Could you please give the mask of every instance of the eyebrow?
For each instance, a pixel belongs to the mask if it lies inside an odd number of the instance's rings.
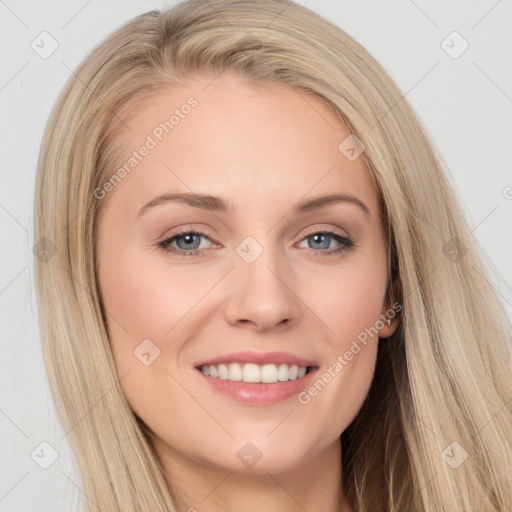
[[[224,213],[234,213],[236,208],[232,203],[226,202],[221,198],[209,195],[189,193],[166,193],[154,199],[142,207],[137,216],[139,216],[152,207],[172,202],[182,203],[195,208]],[[355,205],[361,209],[367,217],[371,216],[370,210],[361,200],[354,196],[343,193],[338,194],[331,194],[314,198],[309,200],[299,202],[291,211],[295,214],[307,213],[329,205],[342,202]]]

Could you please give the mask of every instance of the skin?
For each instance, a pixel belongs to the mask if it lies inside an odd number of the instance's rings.
[[[340,486],[342,449],[339,438],[361,407],[371,383],[379,341],[375,335],[309,404],[300,404],[295,396],[267,407],[239,403],[211,389],[194,365],[200,361],[240,350],[285,351],[318,362],[320,376],[350,347],[353,340],[386,312],[386,248],[375,187],[361,156],[351,162],[337,148],[349,133],[326,104],[314,96],[283,86],[256,85],[233,73],[225,73],[214,81],[198,77],[185,85],[175,86],[148,100],[129,122],[131,130],[120,134],[122,163],[170,113],[194,95],[199,104],[102,200],[98,244],[99,279],[113,352],[122,388],[134,412],[151,428],[157,453],[178,496],[179,511],[296,511],[300,506],[307,510],[352,511]],[[172,201],[138,211],[164,192],[192,192],[217,196],[236,205],[235,213],[213,212]],[[166,252],[157,244],[182,228],[201,233],[200,255],[181,257]],[[370,217],[354,204],[339,202],[302,214],[289,213],[298,201],[334,193],[352,194],[368,206]],[[138,345],[148,337],[160,350],[160,355],[147,367],[133,354]],[[235,249],[249,235],[264,249],[255,262],[247,263]],[[342,245],[329,235],[315,242],[311,231],[331,231],[351,239],[356,245],[337,254],[326,255]],[[236,455],[248,441],[257,447],[263,456],[253,467],[246,467]],[[384,339],[396,330],[394,319],[378,333]],[[171,244],[178,250],[187,251],[183,238]]]

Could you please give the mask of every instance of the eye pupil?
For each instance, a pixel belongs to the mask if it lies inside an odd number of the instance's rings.
[[[313,243],[317,244],[321,244],[321,248],[325,249],[330,247],[329,246],[329,236],[325,234],[320,233],[316,233],[309,237],[313,239]],[[322,238],[324,239],[322,244]],[[312,247],[315,248],[319,248],[317,247]]]
[[[198,235],[189,233],[176,238],[176,242],[178,246],[178,247],[183,248],[183,247],[184,246],[180,247],[180,242],[184,241],[185,243],[185,248],[191,248],[192,245],[198,241],[199,241],[199,239]],[[198,248],[194,246],[193,248]]]

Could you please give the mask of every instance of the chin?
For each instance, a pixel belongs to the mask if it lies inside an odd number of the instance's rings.
[[[312,446],[308,447],[304,445],[304,438],[299,436],[288,436],[288,439],[302,440],[299,446],[295,443],[287,443],[277,437],[273,440],[266,438],[268,432],[259,437],[253,437],[251,442],[247,437],[243,441],[231,440],[221,449],[222,457],[219,457],[219,450],[208,458],[208,463],[221,467],[226,470],[249,474],[284,473],[300,467],[306,460],[312,456]]]

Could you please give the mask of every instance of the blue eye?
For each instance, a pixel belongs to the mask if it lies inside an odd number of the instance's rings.
[[[315,249],[331,249],[330,244],[331,240],[335,240],[336,242],[341,244],[341,249],[345,249],[352,246],[352,241],[347,238],[337,234],[338,233],[328,232],[316,232],[312,234],[307,236],[304,240],[308,240],[308,248]],[[338,249],[329,252],[338,252]],[[314,240],[310,244],[309,240]]]
[[[200,247],[201,237],[209,239],[206,235],[196,232],[191,231],[177,234],[159,243],[158,245],[167,252],[182,256],[191,256],[201,254],[201,251],[197,251]],[[177,245],[177,248],[172,245],[175,241]]]
[[[315,256],[330,256],[338,254],[351,248],[355,245],[353,241],[347,237],[343,236],[331,231],[317,231],[303,238],[303,241],[308,241],[308,252]],[[173,235],[159,243],[158,246],[168,253],[183,257],[205,255],[201,250],[206,248],[201,246],[201,238],[211,241],[207,235],[193,231],[185,231]],[[341,245],[337,248],[330,247],[332,240]]]

